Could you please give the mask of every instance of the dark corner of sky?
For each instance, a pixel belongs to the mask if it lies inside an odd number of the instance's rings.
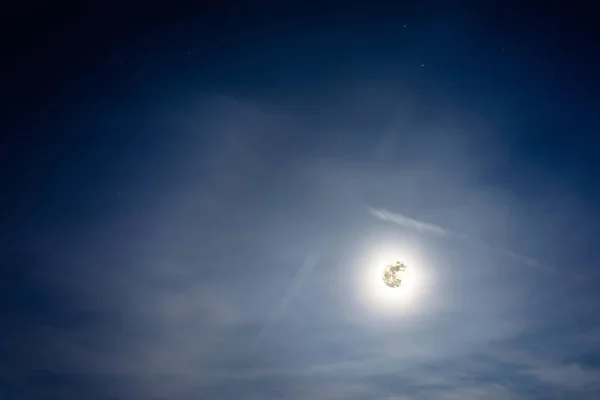
[[[568,2],[402,1],[397,2],[129,1],[10,1],[0,6],[0,100],[0,400],[75,399],[191,400],[196,399],[374,400],[467,399],[600,399],[600,125],[598,27],[593,1]],[[388,273],[398,260],[406,266],[397,282]]]

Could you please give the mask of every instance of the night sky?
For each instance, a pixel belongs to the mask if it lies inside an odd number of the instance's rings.
[[[320,400],[599,399],[600,395],[600,65],[594,2],[430,2],[339,4],[235,2],[191,6],[182,2],[29,2],[2,5],[0,190],[0,400],[72,399],[101,400]],[[387,262],[405,261],[413,272],[411,288],[387,289],[380,276]]]

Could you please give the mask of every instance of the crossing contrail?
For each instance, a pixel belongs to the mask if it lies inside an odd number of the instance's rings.
[[[296,295],[305,279],[317,263],[317,257],[311,254],[309,254],[298,270],[290,286],[281,300],[271,313],[260,332],[258,336],[259,341],[264,335],[277,321],[281,317],[288,306]]]

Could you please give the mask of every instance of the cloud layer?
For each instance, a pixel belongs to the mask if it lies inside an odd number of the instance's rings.
[[[434,122],[415,122],[401,99],[386,99],[388,108],[402,110],[384,126],[373,125],[368,141],[359,136],[384,93],[357,87],[353,96],[359,104],[347,105],[347,93],[331,106],[331,115],[350,115],[349,120],[304,114],[291,107],[283,112],[225,97],[205,98],[191,115],[169,117],[169,125],[179,132],[179,145],[160,154],[162,166],[148,176],[138,176],[121,187],[117,208],[87,224],[72,224],[47,234],[43,229],[25,243],[33,260],[30,278],[55,305],[52,313],[11,317],[12,334],[1,345],[11,361],[1,373],[14,398],[60,398],[72,397],[130,399],[264,398],[301,399],[458,399],[597,398],[599,366],[594,361],[599,327],[592,303],[593,281],[560,280],[538,268],[542,263],[502,249],[514,246],[533,251],[543,245],[549,249],[542,260],[560,259],[577,250],[576,240],[566,238],[561,248],[552,247],[553,233],[547,219],[582,214],[558,196],[525,201],[482,181],[491,160],[466,156],[494,148],[494,163],[502,164],[501,146],[486,144],[470,131],[476,123],[469,117],[448,119],[440,109]],[[355,261],[377,244],[413,243],[423,250],[433,279],[424,299],[421,312],[402,317],[386,318],[360,303],[354,285],[363,267]],[[395,158],[392,146],[420,153],[419,157]],[[448,226],[452,229],[406,217],[404,213]],[[379,204],[382,208],[365,213],[363,204]],[[353,108],[362,109],[364,116],[351,118]],[[530,182],[544,190],[546,182]],[[416,134],[399,134],[408,128]]]

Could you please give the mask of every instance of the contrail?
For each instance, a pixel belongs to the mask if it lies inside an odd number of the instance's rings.
[[[413,219],[398,213],[393,213],[383,209],[380,210],[369,208],[370,213],[378,219],[395,223],[409,229],[415,230],[424,234],[432,234],[442,236],[452,236],[464,238],[466,237],[464,235],[456,233],[435,225]]]
[[[306,277],[317,263],[317,257],[309,253],[304,262],[300,267],[290,286],[277,306],[273,311],[265,323],[258,336],[259,341],[263,336],[277,321],[283,314],[288,305],[289,305],[297,293]]]
[[[394,223],[408,229],[414,230],[420,233],[441,236],[449,236],[475,242],[484,247],[502,254],[530,266],[539,268],[549,272],[554,272],[554,269],[540,263],[534,259],[502,248],[490,245],[475,238],[459,233],[452,231],[436,225],[414,219],[398,213],[394,213],[384,209],[367,208],[372,215],[380,220]]]

